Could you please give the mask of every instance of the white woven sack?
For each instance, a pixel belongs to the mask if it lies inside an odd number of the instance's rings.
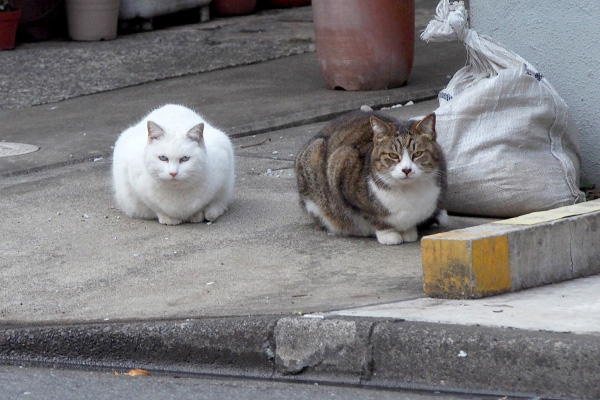
[[[438,5],[436,18],[430,22],[421,37],[427,41],[462,40],[467,48],[467,65],[457,72],[447,86],[439,95],[440,106],[436,111],[436,131],[448,163],[448,189],[445,206],[448,211],[461,214],[502,217],[510,217],[584,201],[584,195],[579,189],[580,158],[577,131],[565,103],[543,76],[521,57],[496,43],[491,39],[468,28],[467,14],[462,1],[450,4],[448,0],[442,0]]]

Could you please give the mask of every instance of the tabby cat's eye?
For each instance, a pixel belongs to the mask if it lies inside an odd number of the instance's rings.
[[[399,159],[399,155],[395,153],[390,153],[388,154],[390,158],[394,160],[398,160]]]
[[[189,156],[185,156],[180,159],[180,163],[186,162],[189,161],[190,157]]]
[[[413,154],[413,158],[417,158],[420,157],[423,153],[422,151],[418,151],[414,153]]]
[[[167,162],[168,160],[168,158],[166,156],[162,155],[158,157],[159,159],[160,160],[164,162]]]

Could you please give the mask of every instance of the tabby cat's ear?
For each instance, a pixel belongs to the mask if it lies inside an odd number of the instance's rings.
[[[202,142],[203,138],[204,123],[199,123],[188,131],[187,136],[188,138],[197,142],[200,144]]]
[[[160,138],[161,138],[164,133],[163,129],[157,124],[156,123],[152,121],[148,121],[147,123],[148,135],[148,141],[151,142]]]
[[[371,116],[370,121],[373,133],[374,134],[373,139],[375,143],[379,143],[387,137],[390,137],[393,132],[392,131],[389,125],[377,117]]]
[[[435,126],[436,118],[435,113],[431,113],[425,117],[420,121],[415,122],[412,127],[412,131],[415,133],[424,135],[428,137],[432,140],[436,140],[437,135],[435,130]]]

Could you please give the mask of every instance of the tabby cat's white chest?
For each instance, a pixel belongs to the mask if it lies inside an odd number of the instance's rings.
[[[411,228],[430,217],[436,209],[438,200],[441,190],[436,181],[434,176],[428,176],[411,183],[403,185],[387,190],[380,188],[372,182],[370,182],[370,189],[380,203],[389,211],[389,215],[385,219],[385,221],[401,232]]]

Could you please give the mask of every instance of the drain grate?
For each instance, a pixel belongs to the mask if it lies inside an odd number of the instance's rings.
[[[39,150],[38,146],[28,144],[5,142],[0,142],[0,158],[5,157],[21,155],[31,153]]]

